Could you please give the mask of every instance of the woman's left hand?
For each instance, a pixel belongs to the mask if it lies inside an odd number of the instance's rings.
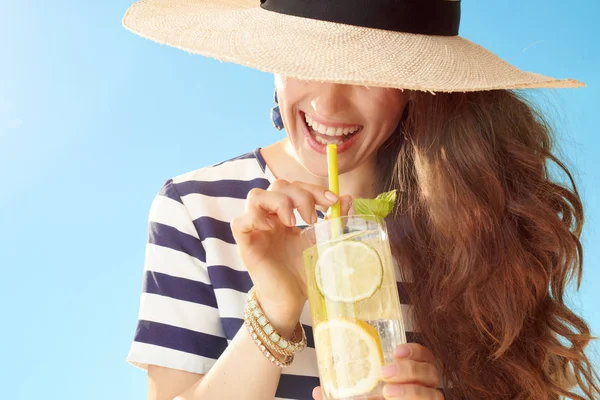
[[[435,363],[435,359],[433,355],[427,348],[415,343],[410,343],[396,347],[394,354],[395,358],[394,363],[383,367],[381,371],[381,378],[385,385],[383,391],[383,396],[377,396],[369,399],[375,400],[380,399],[393,400],[400,399],[423,400],[443,400],[444,397],[441,391],[437,389],[439,381],[439,373]],[[313,396],[315,400],[323,400],[319,386],[313,392]]]

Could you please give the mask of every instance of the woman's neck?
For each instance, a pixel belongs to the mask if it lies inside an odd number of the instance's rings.
[[[260,150],[270,170],[276,178],[283,179],[290,181],[300,181],[324,187],[328,186],[328,178],[314,175],[305,169],[298,161],[294,155],[294,152],[287,139],[282,140]],[[353,197],[372,198],[377,195],[377,189],[373,178],[376,174],[375,167],[375,158],[370,162],[364,163],[353,170],[347,173],[340,175],[339,180],[342,195],[350,195]]]

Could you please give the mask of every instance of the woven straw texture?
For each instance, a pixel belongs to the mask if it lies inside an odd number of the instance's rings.
[[[275,13],[261,9],[259,0],[142,0],[130,7],[123,19],[123,25],[131,31],[145,38],[193,53],[303,80],[323,81],[347,84],[398,88],[436,92],[460,92],[503,89],[584,87],[584,83],[571,79],[561,80],[520,70],[484,48],[459,36],[444,37],[402,33],[314,20]]]

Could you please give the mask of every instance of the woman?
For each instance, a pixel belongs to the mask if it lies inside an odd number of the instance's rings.
[[[571,178],[565,166],[552,154],[551,132],[542,115],[513,89],[583,86],[575,80],[559,80],[517,70],[482,48],[459,37],[460,2],[447,0],[362,2],[349,0],[343,2],[216,0],[185,2],[177,0],[146,0],[134,5],[125,16],[124,26],[142,36],[190,51],[275,73],[276,103],[271,116],[277,129],[286,128],[287,139],[226,162],[187,173],[167,181],[152,205],[140,320],[128,361],[149,371],[149,399],[321,399],[317,371],[300,260],[299,227],[317,221],[338,200],[347,214],[353,197],[372,197],[384,190],[399,189],[394,215],[387,218],[407,309],[410,313],[409,344],[395,349],[396,362],[382,369],[385,399],[519,399],[598,398],[600,391],[597,376],[583,350],[592,338],[585,322],[564,304],[563,293],[570,276],[581,278],[582,205],[572,178],[570,188],[550,181],[545,162],[554,161]],[[281,337],[293,340],[300,320],[306,331],[308,349],[296,355],[291,367],[282,369],[275,358],[267,359],[244,324],[247,291],[252,287],[268,320]],[[325,143],[338,142],[341,198],[326,190]]]

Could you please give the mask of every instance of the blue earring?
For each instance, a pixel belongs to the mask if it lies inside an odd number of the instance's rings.
[[[275,91],[274,98],[275,108],[274,106],[271,110],[270,116],[274,127],[279,131],[283,129],[284,127],[279,107],[278,103],[277,92],[278,91]]]

